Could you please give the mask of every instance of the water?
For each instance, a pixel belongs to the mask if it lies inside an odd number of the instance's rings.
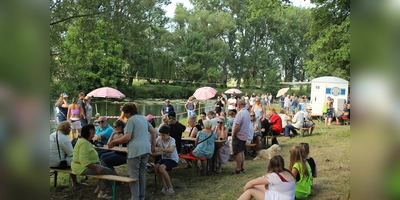
[[[129,101],[118,101],[110,100],[106,101],[103,99],[92,99],[91,104],[93,108],[93,118],[97,112],[101,115],[106,115],[106,103],[107,105],[107,116],[109,116],[108,121],[111,125],[119,117],[121,113],[120,108],[121,105]],[[163,99],[138,99],[133,101],[138,107],[139,114],[145,116],[149,114],[156,116],[161,116],[161,112],[162,107],[165,103]],[[179,120],[188,116],[184,107],[187,100],[185,99],[179,99],[175,100],[171,100],[171,105],[173,105],[176,113],[177,113],[177,119]],[[196,114],[198,115],[205,110],[206,113],[211,110],[211,108],[215,100],[208,100],[206,101],[199,101],[196,107],[198,108],[200,102],[200,112],[196,108]],[[55,101],[50,102],[50,112],[51,120],[55,119],[54,108]],[[50,132],[54,131],[56,128],[56,123],[51,121],[50,126]],[[155,118],[156,126],[158,126],[161,122],[161,118]],[[91,123],[93,123],[94,119],[91,119]]]

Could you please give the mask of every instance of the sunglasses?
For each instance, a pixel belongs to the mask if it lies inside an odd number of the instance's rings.
[[[102,123],[106,121],[104,121],[98,121],[98,123]]]
[[[119,126],[112,126],[115,128],[119,128]]]
[[[223,122],[218,122],[219,124],[223,124]]]
[[[254,117],[256,115],[251,115],[249,116]]]

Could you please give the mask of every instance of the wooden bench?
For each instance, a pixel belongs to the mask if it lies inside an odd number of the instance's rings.
[[[198,168],[197,161],[207,161],[206,167],[206,171],[207,173],[208,162],[206,158],[201,158],[195,157],[188,155],[183,154],[179,154],[179,158],[182,159],[188,160],[190,162],[188,163],[192,168],[192,175],[193,173],[193,168],[197,168],[195,169],[196,171],[196,175],[198,172]]]
[[[304,133],[307,132],[310,136],[311,134],[311,128],[315,127],[313,126],[309,126],[311,127],[303,127],[299,129],[296,130],[300,130],[300,137],[304,137]]]
[[[116,198],[116,183],[119,182],[123,184],[125,183],[129,183],[138,181],[138,179],[134,178],[127,177],[115,175],[85,175],[85,176],[94,178],[112,181],[113,200],[117,199]],[[72,170],[69,168],[64,169],[50,168],[50,172],[53,172],[54,174],[54,188],[56,188],[57,184],[57,178],[58,172],[64,173],[73,174]],[[122,199],[124,199],[124,188],[122,188]]]

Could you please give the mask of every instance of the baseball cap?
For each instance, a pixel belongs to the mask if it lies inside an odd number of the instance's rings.
[[[65,92],[60,95],[60,96],[64,97],[68,97],[68,96]]]
[[[245,100],[242,99],[238,101],[238,105],[246,105],[246,104]]]
[[[148,114],[145,118],[149,121],[150,121],[155,118],[152,114]]]
[[[330,99],[331,99],[331,96],[326,97]]]
[[[312,107],[311,106],[307,106],[306,109],[308,110],[312,110]]]
[[[170,102],[170,100],[168,99],[165,100],[166,102]]]

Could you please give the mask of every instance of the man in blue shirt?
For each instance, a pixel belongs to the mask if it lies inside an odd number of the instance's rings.
[[[163,106],[161,110],[161,114],[162,116],[167,115],[168,117],[169,112],[170,112],[174,111],[174,107],[170,104],[170,100],[168,99],[164,102],[166,102]]]
[[[94,137],[93,138],[94,141],[100,141],[104,144],[107,144],[108,141],[113,132],[114,131],[112,127],[108,124],[107,119],[105,116],[100,116],[98,119],[99,126],[96,127],[96,132]]]

